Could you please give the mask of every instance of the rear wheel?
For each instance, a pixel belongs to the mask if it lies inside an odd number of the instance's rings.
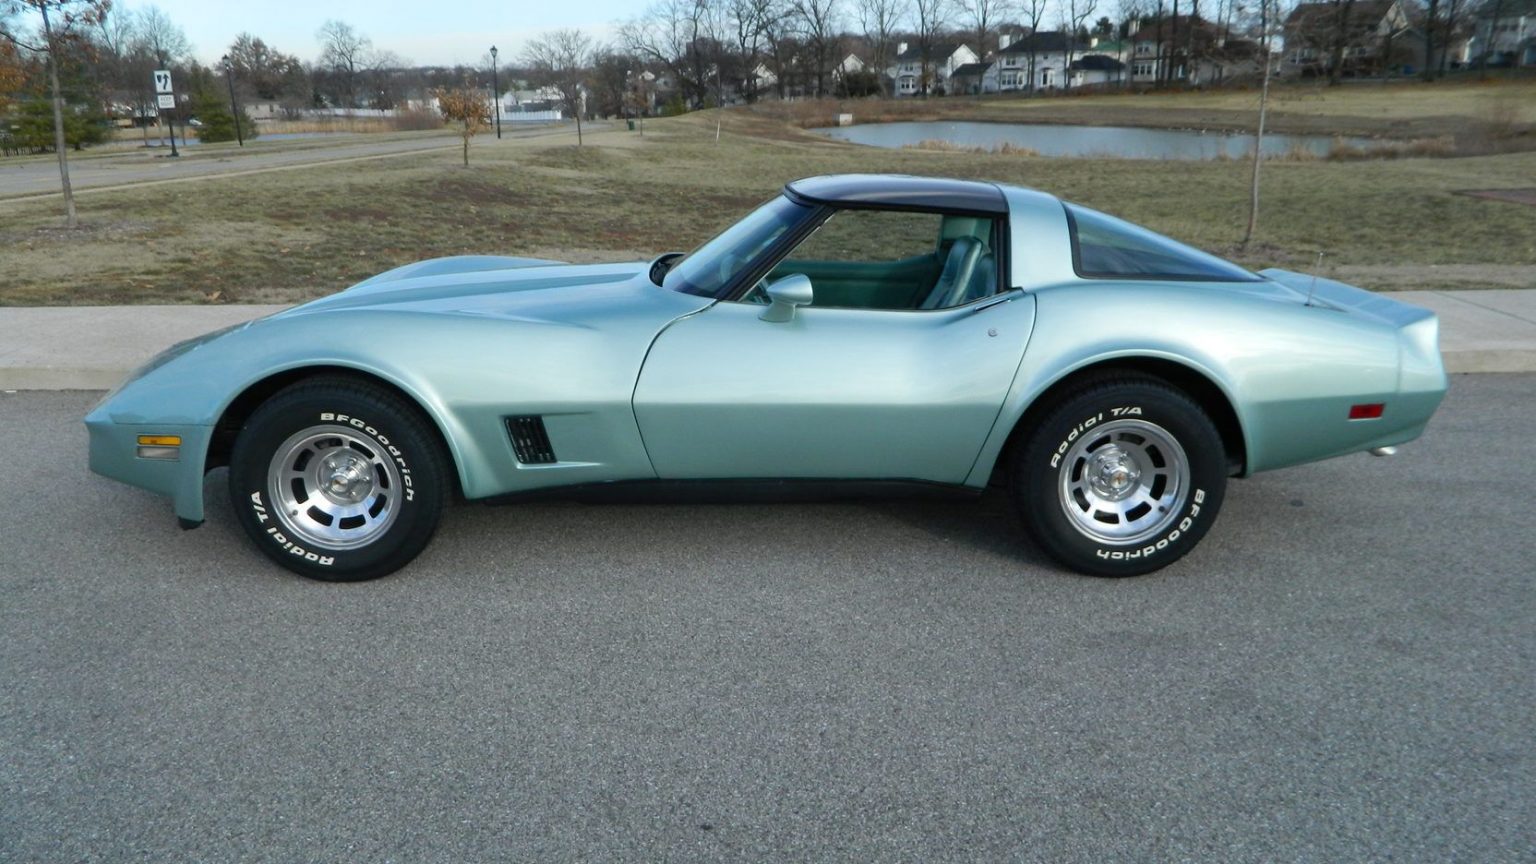
[[[306,577],[328,581],[355,581],[381,577],[409,563],[427,544],[435,530],[448,492],[449,472],[433,429],[417,408],[383,387],[356,380],[329,377],[297,384],[278,393],[253,414],[236,439],[230,462],[230,490],[237,517],[260,549],[276,562]]]
[[[1124,375],[1091,379],[1045,412],[1044,420],[1028,432],[1012,471],[1011,492],[1024,524],[1044,549],[1059,561],[1081,572],[1103,576],[1131,576],[1153,571],[1177,560],[1193,548],[1213,523],[1226,488],[1226,461],[1220,435],[1204,411],[1186,395],[1155,378]]]

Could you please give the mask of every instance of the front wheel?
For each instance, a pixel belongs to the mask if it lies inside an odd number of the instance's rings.
[[[434,431],[418,409],[388,390],[363,381],[331,377],[296,384],[278,393],[252,415],[236,439],[230,462],[229,481],[234,508],[243,527],[266,555],[299,575],[325,581],[357,581],[381,577],[409,563],[426,546],[436,527],[448,493],[449,473]]]
[[[1226,481],[1226,460],[1220,435],[1204,411],[1186,395],[1159,380],[1140,376],[1116,376],[1094,379],[1047,410],[1041,423],[1029,431],[1012,470],[1011,492],[1025,526],[1050,555],[1077,571],[1100,576],[1133,576],[1167,566],[1191,550],[1212,525],[1223,497]]]

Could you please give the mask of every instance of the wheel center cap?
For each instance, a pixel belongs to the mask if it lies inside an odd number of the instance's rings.
[[[356,502],[370,494],[373,484],[366,470],[369,465],[357,457],[347,456],[338,458],[326,459],[322,467],[322,476],[326,489],[332,497],[343,501]]]
[[[1128,496],[1138,485],[1141,472],[1135,460],[1116,445],[1107,445],[1094,454],[1087,469],[1089,483],[1097,494],[1109,499],[1118,500]]]

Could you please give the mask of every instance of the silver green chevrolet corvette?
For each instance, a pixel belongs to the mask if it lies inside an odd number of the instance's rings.
[[[470,256],[425,261],[386,272],[332,296],[169,348],[110,394],[87,417],[92,471],[171,497],[183,528],[204,521],[204,474],[225,465],[235,514],[258,548],[291,571],[320,580],[370,580],[405,566],[427,545],[448,501],[708,484],[884,488],[918,484],[970,493],[1005,485],[1025,528],[1054,559],[1080,572],[1117,577],[1154,571],[1188,553],[1214,524],[1228,478],[1361,451],[1384,452],[1421,434],[1447,387],[1432,313],[1333,281],[1279,270],[1251,272],[1113,217],[1035,191],[972,181],[853,175],[802,179],[696,250],[632,264],[573,266],[538,259]]]

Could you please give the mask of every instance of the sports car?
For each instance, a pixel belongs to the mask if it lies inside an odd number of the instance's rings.
[[[649,262],[576,266],[529,258],[473,256],[428,260],[388,271],[334,295],[168,348],[104,399],[87,417],[92,471],[170,497],[183,528],[204,521],[204,474],[225,465],[236,517],[261,552],[302,576],[335,581],[377,578],[408,564],[428,543],[448,502],[662,486],[870,488],[938,487],[969,494],[1006,486],[1023,529],[1055,560],[1082,573],[1120,577],[1153,571],[1187,554],[1214,525],[1228,478],[1366,450],[1383,455],[1422,432],[1447,389],[1431,312],[1330,280],[1281,270],[1249,271],[1116,218],[1033,190],[984,182],[843,174],[799,180],[691,253],[667,253]]]

